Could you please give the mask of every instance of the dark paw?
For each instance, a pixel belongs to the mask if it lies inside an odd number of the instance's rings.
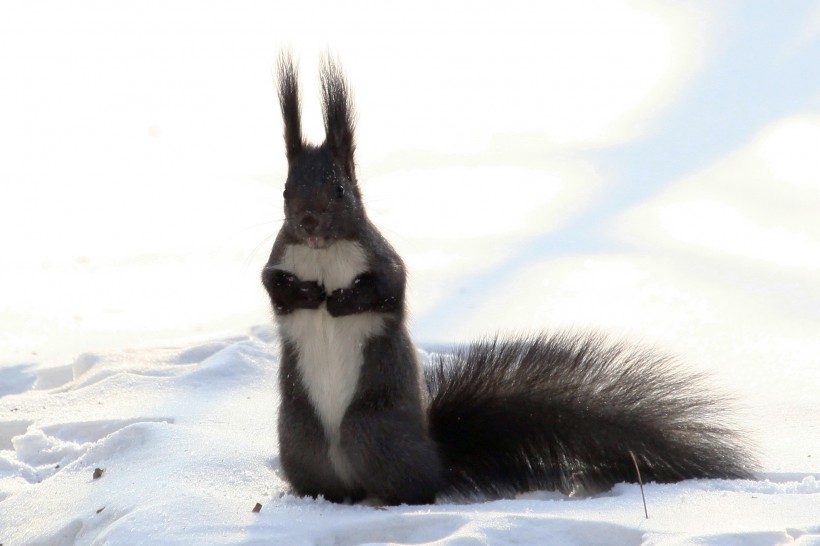
[[[338,317],[352,314],[356,312],[354,299],[355,295],[351,289],[337,289],[328,296],[326,302],[326,307],[329,314],[334,317]]]
[[[271,298],[275,311],[281,314],[286,314],[298,309],[317,309],[326,298],[326,294],[322,286],[314,281],[302,281],[292,273],[275,269],[264,269],[263,274],[263,283]]]
[[[315,281],[308,281],[306,282],[300,282],[297,289],[298,291],[297,303],[300,308],[309,309],[317,309],[327,298],[324,288]]]
[[[354,279],[349,288],[341,288],[332,292],[327,298],[327,311],[331,316],[338,317],[371,311],[381,311],[381,302],[383,298],[379,296],[380,291],[376,277],[371,273],[363,273]]]

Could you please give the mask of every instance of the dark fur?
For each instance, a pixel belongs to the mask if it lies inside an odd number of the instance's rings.
[[[330,58],[326,58],[321,70],[321,79],[324,127],[326,134],[326,143],[336,159],[350,178],[355,178],[354,154],[355,150],[354,132],[355,128],[355,116],[354,109],[348,86],[341,70]]]
[[[279,78],[279,101],[284,123],[285,132],[284,136],[286,147],[286,156],[290,162],[300,153],[304,146],[301,130],[301,115],[297,73],[291,57],[283,53],[280,57],[278,74]]]
[[[439,357],[422,373],[405,324],[405,268],[399,256],[367,218],[356,181],[353,107],[349,89],[340,69],[328,59],[321,70],[326,141],[319,147],[304,144],[301,135],[297,78],[292,60],[283,55],[279,69],[281,102],[289,170],[285,188],[285,219],[262,277],[276,315],[282,317],[299,309],[324,309],[335,318],[361,313],[380,313],[385,327],[362,344],[363,363],[354,395],[342,418],[340,448],[351,463],[352,483],[345,483],[334,471],[328,453],[330,444],[298,370],[298,350],[293,341],[283,336],[280,375],[281,404],[279,418],[280,457],[285,474],[296,492],[337,501],[375,497],[389,504],[433,502],[437,495],[497,497],[534,489],[603,489],[622,481],[634,481],[636,477],[630,453],[634,453],[645,479],[664,482],[692,478],[750,478],[754,462],[741,445],[741,438],[725,425],[722,401],[705,390],[700,376],[675,370],[668,359],[648,351],[607,344],[594,335],[558,336],[476,343]],[[358,242],[365,252],[368,269],[349,286],[326,293],[325,287],[276,268],[289,245],[317,245],[324,249],[343,240]]]
[[[645,349],[607,343],[600,335],[544,335],[536,337],[510,340],[489,340],[460,348],[450,355],[438,356],[425,373],[432,401],[428,410],[432,434],[449,471],[448,482],[458,493],[503,496],[532,489],[601,491],[623,481],[634,482],[637,478],[630,452],[636,456],[644,481],[673,482],[691,478],[751,478],[752,459],[742,446],[742,438],[725,424],[725,402],[705,388],[702,376],[677,369],[670,358]]]
[[[293,62],[285,56],[280,61],[280,89],[289,166],[285,190],[285,219],[262,277],[276,315],[286,315],[298,309],[315,309],[324,303],[329,314],[334,317],[374,311],[385,317],[382,332],[366,341],[357,390],[343,417],[341,428],[341,449],[351,461],[355,484],[346,486],[334,472],[327,454],[329,442],[307,394],[297,366],[298,350],[290,340],[283,338],[280,377],[281,406],[279,416],[280,457],[285,474],[296,492],[303,495],[322,495],[328,499],[338,501],[377,497],[388,503],[431,503],[445,484],[436,446],[428,435],[422,394],[420,369],[405,324],[404,296],[406,276],[401,258],[367,218],[355,178],[352,102],[342,72],[328,59],[321,72],[326,140],[319,148],[301,142],[301,129],[287,126],[298,119],[298,90]],[[303,281],[274,267],[282,258],[288,245],[305,244],[312,235],[332,244],[341,240],[358,241],[367,254],[369,270],[358,276],[350,286],[328,293],[315,282]]]

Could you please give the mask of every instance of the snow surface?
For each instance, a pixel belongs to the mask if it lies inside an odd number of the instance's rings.
[[[441,504],[423,507],[378,508],[360,505],[346,506],[290,496],[278,462],[275,431],[277,343],[270,327],[256,327],[245,336],[185,347],[79,355],[73,363],[58,367],[16,366],[2,369],[6,394],[0,400],[0,540],[5,544],[343,544],[386,543],[417,544],[743,544],[811,543],[820,539],[820,478],[810,473],[767,473],[758,481],[691,481],[673,485],[646,485],[650,519],[644,519],[638,486],[621,484],[608,493],[580,500],[553,493],[530,493],[518,499],[463,505]],[[263,506],[259,514],[252,511],[257,502]]]
[[[504,9],[424,0],[403,4],[360,2],[237,2],[226,6],[199,0],[172,2],[7,2],[0,9],[0,190],[0,545],[85,544],[739,544],[820,544],[820,72],[820,6],[796,1],[775,11],[765,3],[573,1],[504,1]],[[369,213],[408,263],[411,331],[427,350],[492,332],[591,328],[670,351],[735,399],[737,423],[760,453],[761,473],[756,481],[701,481],[645,486],[650,519],[645,519],[638,486],[622,485],[592,499],[537,492],[502,501],[410,507],[343,506],[290,496],[278,463],[276,428],[278,347],[259,273],[281,218],[281,192],[286,170],[272,76],[276,51],[290,46],[302,62],[306,136],[321,139],[315,68],[322,50],[337,52],[354,86],[358,112],[358,169]]]
[[[352,544],[379,543],[422,544],[773,544],[795,541],[804,545],[820,539],[820,478],[809,473],[767,473],[758,481],[691,481],[673,485],[646,485],[650,520],[644,518],[638,485],[619,485],[606,494],[580,500],[553,493],[531,493],[514,500],[458,505],[382,508],[361,505],[345,506],[290,496],[278,462],[275,430],[277,343],[270,327],[258,327],[241,337],[185,347],[81,355],[69,365],[47,368],[21,366],[4,369],[4,383],[16,392],[0,398],[0,538],[3,544]],[[257,502],[263,505],[259,513],[252,512]]]

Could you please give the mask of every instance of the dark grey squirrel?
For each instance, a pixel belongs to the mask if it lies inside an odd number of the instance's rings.
[[[644,480],[668,483],[693,478],[750,478],[756,465],[741,436],[726,424],[725,400],[707,390],[699,374],[682,371],[667,357],[644,348],[611,343],[596,334],[545,334],[514,339],[488,339],[435,357],[422,367],[406,326],[405,267],[401,258],[367,217],[357,181],[354,159],[354,112],[349,86],[337,63],[326,57],[320,69],[325,142],[317,147],[303,141],[297,73],[290,55],[280,57],[278,72],[288,170],[284,193],[285,219],[261,276],[272,304],[281,340],[279,432],[281,466],[295,493],[341,502],[369,499],[388,504],[431,504],[438,498],[498,498],[529,490],[602,491],[619,482],[637,482],[636,463]]]

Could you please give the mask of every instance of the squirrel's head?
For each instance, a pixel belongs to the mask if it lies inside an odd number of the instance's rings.
[[[364,222],[365,214],[356,180],[354,160],[354,114],[348,86],[342,72],[332,60],[325,58],[321,69],[322,103],[326,138],[324,143],[318,147],[304,143],[301,132],[300,103],[296,70],[289,55],[283,54],[279,62],[279,97],[283,118],[288,170],[284,193],[285,222],[283,227],[295,241],[316,248],[324,248],[342,239],[354,239]]]

